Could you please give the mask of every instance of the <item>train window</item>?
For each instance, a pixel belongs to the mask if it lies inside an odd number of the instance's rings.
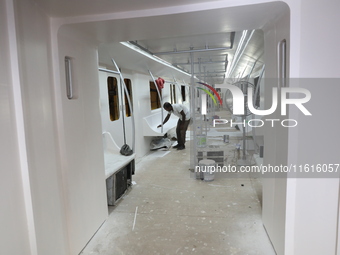
[[[176,85],[172,84],[170,84],[170,100],[172,104],[176,104]]]
[[[151,110],[152,110],[156,109],[161,108],[161,104],[159,96],[155,85],[154,82],[150,82],[150,96]],[[162,92],[160,89],[159,94],[160,92],[160,96],[162,96]]]
[[[182,85],[181,87],[181,91],[182,99],[183,102],[186,101],[186,95],[185,90],[185,86]]]
[[[107,81],[108,91],[109,108],[110,118],[111,121],[114,121],[119,119],[119,101],[118,92],[117,79],[114,77],[108,77]]]
[[[133,109],[132,96],[132,91],[131,80],[129,79],[124,79],[125,84],[128,91],[129,96],[131,104],[132,109]],[[131,116],[131,111],[128,101],[128,99],[125,92],[124,91],[125,107],[125,112],[127,117]]]

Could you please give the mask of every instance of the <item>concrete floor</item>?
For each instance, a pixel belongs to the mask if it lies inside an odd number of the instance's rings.
[[[135,183],[129,191],[117,205],[109,208],[109,217],[85,248],[81,254],[86,255],[94,254],[107,255],[146,255],[157,254],[161,255],[186,254],[256,255],[274,255],[275,253],[269,240],[261,220],[261,184],[258,178],[227,178],[226,174],[222,175],[216,175],[214,181],[208,182],[194,179],[190,170],[190,142],[187,142],[185,150],[179,151],[171,148],[169,153],[165,151],[155,151],[144,157],[136,166],[136,175],[132,176]],[[230,145],[229,156],[235,155],[234,147]],[[235,136],[231,139],[240,139]],[[230,144],[236,142],[231,140]],[[230,159],[232,164],[234,159]]]

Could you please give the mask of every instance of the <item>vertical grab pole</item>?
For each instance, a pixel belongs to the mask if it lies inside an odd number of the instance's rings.
[[[255,92],[253,96],[253,103],[256,102],[256,101],[258,97],[259,90],[261,81],[265,70],[265,65],[263,65],[259,78],[257,84]]]
[[[256,106],[260,107],[260,102],[258,106],[257,103],[257,101],[259,94],[260,87],[262,79],[265,69],[265,64],[263,64],[259,77],[255,90],[255,93],[253,95],[253,104],[255,108]],[[259,149],[259,146],[257,145],[256,138],[255,129],[252,129],[253,140],[255,141],[256,148]],[[253,115],[254,117],[254,114]]]
[[[122,112],[123,131],[124,135],[124,144],[127,144],[126,139],[126,133],[125,120],[125,116],[126,112],[124,108],[124,104],[118,106],[122,108],[120,111]],[[126,82],[120,77],[120,79],[121,89],[122,87],[124,91],[125,92],[124,85],[121,84]],[[123,93],[123,91],[121,91],[121,95],[122,101],[123,103],[123,95],[126,93]]]
[[[191,98],[190,99],[192,124],[193,125],[192,129],[193,137],[193,141],[191,153],[191,158],[192,160],[190,168],[193,170],[195,169],[195,165],[198,165],[197,153],[196,142],[196,132],[197,134],[196,125],[196,93],[197,93],[194,85],[195,83],[194,71],[193,52],[190,53],[191,71],[191,91],[190,89],[191,94]],[[200,177],[200,173],[195,173],[194,171],[195,175],[195,179],[201,178]]]
[[[206,112],[207,112],[205,116],[202,116],[202,114],[198,115],[200,116],[200,124],[199,128],[200,128],[199,134],[202,135],[203,135],[204,130],[203,129],[204,124],[206,117],[209,111],[208,107]],[[204,81],[202,77],[201,70],[201,58],[198,58],[199,67],[198,65],[199,80]],[[201,106],[199,107],[202,107],[202,94],[203,94],[201,90],[200,89],[198,93],[199,97],[197,101]],[[207,102],[206,100],[206,104],[207,106]],[[199,86],[201,86],[200,84]]]
[[[280,41],[278,45],[278,69],[279,85],[279,89],[286,86],[286,40],[284,39]]]
[[[132,127],[133,130],[132,135],[132,149],[134,152],[135,146],[135,124],[134,115],[131,102],[130,100],[130,96],[127,89],[124,79],[124,78],[121,73],[116,63],[113,58],[111,60],[113,63],[115,67],[119,74],[122,81],[125,93],[128,100],[128,102],[130,109],[131,113]],[[124,119],[124,114],[123,117]]]
[[[161,107],[161,133],[163,133],[163,119],[164,121],[163,114],[163,105],[162,98],[159,91],[156,81],[150,70],[148,70],[150,75],[151,76],[156,88],[158,95]]]
[[[246,131],[246,127],[243,127],[243,155],[242,159],[243,159],[245,163],[246,161]],[[244,105],[244,116],[243,114],[242,119],[243,123],[245,123],[247,117],[246,116],[247,110],[247,106],[245,102]],[[243,86],[242,85],[243,94],[245,95],[247,94],[248,86],[248,82],[245,82]]]
[[[253,65],[251,69],[249,75],[248,73],[247,80],[245,81],[249,82],[250,77],[257,63],[257,60],[256,60]]]

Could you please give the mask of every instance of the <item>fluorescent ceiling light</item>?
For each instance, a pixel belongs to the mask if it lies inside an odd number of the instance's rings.
[[[151,54],[143,50],[137,46],[128,42],[119,42],[123,45],[145,56],[159,63],[169,67],[173,69],[191,77],[191,74],[180,69],[174,66],[170,63],[159,57]]]
[[[226,77],[230,78],[229,76],[232,74],[239,61],[249,42],[252,37],[252,36],[255,31],[256,30],[252,30],[246,42],[243,47],[243,44],[248,32],[247,30],[244,30],[236,51],[233,58],[232,63],[226,74]],[[241,51],[242,49],[242,53]]]

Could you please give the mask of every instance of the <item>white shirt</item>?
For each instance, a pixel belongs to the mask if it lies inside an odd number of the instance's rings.
[[[182,119],[183,121],[182,116],[180,112],[183,111],[186,117],[185,116],[185,120],[189,120],[190,118],[190,110],[189,112],[188,108],[181,104],[172,104],[172,106],[173,110],[168,112],[170,113],[169,114],[173,113],[176,116],[180,118],[181,121]]]

